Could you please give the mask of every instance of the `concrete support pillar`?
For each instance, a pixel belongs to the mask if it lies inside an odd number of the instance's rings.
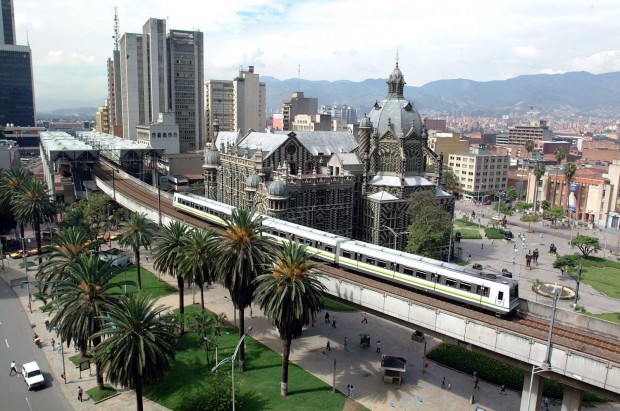
[[[542,398],[543,381],[539,375],[534,374],[532,379],[532,371],[525,371],[521,401],[520,411],[539,411]],[[531,397],[529,394],[530,383],[532,383],[532,388]],[[528,406],[528,397],[530,398],[529,408]]]
[[[562,402],[561,411],[580,411],[581,409],[583,395],[583,391],[579,389],[566,385],[564,387],[563,401]]]

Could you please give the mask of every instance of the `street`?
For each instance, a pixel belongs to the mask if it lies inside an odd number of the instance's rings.
[[[40,349],[35,346],[33,340],[33,331],[39,332],[45,328],[43,324],[38,324],[33,328],[28,319],[19,300],[12,289],[4,281],[0,279],[0,364],[2,368],[0,375],[0,385],[2,389],[2,395],[0,395],[0,410],[22,411],[57,410],[66,410],[70,408],[58,385],[64,382],[56,377],[51,373],[50,365],[41,350],[50,350],[49,341],[43,340],[44,346]],[[45,387],[33,391],[29,391],[21,375],[21,364],[33,361],[37,362],[44,376],[46,383]],[[10,364],[14,359],[19,375],[9,376]]]

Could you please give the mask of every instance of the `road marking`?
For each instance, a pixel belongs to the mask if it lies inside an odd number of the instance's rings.
[[[5,337],[5,341],[7,348],[10,348],[9,345],[8,341]]]
[[[26,401],[28,405],[29,410],[32,411],[31,405],[30,405],[28,397],[25,397]]]

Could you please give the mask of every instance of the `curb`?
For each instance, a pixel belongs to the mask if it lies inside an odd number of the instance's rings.
[[[122,394],[119,392],[117,392],[117,393],[95,402],[92,404],[96,405],[113,398]]]

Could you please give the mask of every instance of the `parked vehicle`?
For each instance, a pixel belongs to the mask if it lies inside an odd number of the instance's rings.
[[[111,250],[103,252],[99,258],[103,261],[110,261],[113,267],[121,268],[125,268],[130,262],[129,258],[125,252],[117,248],[113,248]]]
[[[22,365],[22,375],[27,385],[29,390],[31,390],[37,387],[45,385],[44,377],[36,361],[34,361]]]

